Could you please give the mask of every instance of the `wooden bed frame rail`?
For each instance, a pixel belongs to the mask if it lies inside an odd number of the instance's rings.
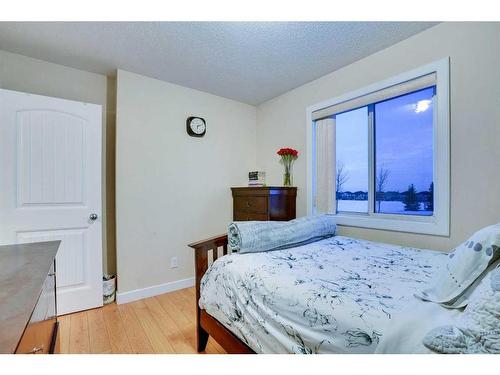
[[[196,343],[197,351],[201,352],[205,350],[209,336],[216,340],[229,354],[247,354],[255,352],[251,349],[223,325],[199,307],[200,291],[200,283],[203,276],[211,263],[221,256],[228,254],[228,236],[224,234],[189,244],[188,246],[194,249],[195,253],[196,305]]]

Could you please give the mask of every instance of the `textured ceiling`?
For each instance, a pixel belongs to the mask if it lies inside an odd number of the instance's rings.
[[[118,68],[167,81],[255,105],[324,75],[380,50],[436,24],[429,22],[86,22],[82,23],[0,22],[0,49],[96,73],[111,74]]]

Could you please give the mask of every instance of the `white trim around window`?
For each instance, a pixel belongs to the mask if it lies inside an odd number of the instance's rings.
[[[313,118],[317,118],[318,112],[370,94],[434,73],[436,77],[436,93],[433,104],[434,111],[433,168],[434,194],[434,211],[432,216],[417,216],[374,213],[372,209],[368,214],[340,213],[335,215],[339,225],[415,233],[445,236],[449,236],[450,204],[450,165],[449,64],[449,58],[445,58],[374,84],[359,90],[309,106],[306,110],[307,162],[307,211],[309,215],[315,213],[316,178],[315,165],[315,143],[316,136]],[[372,160],[370,160],[370,174],[374,173]],[[373,204],[373,191],[369,196],[369,203]],[[371,146],[374,139],[369,139]],[[374,158],[371,151],[370,158]]]

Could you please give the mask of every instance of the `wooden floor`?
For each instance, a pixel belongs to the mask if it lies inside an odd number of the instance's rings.
[[[195,347],[195,292],[193,287],[125,304],[118,305],[114,303],[101,308],[80,312],[59,317],[61,338],[61,353],[80,353],[96,354],[101,353],[171,353],[175,354],[186,353],[197,353]],[[226,353],[211,337],[207,346],[206,353],[213,354]]]

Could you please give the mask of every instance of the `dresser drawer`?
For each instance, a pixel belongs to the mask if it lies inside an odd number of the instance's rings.
[[[53,335],[58,333],[57,332],[56,318],[52,319],[29,323],[23,335],[16,351],[17,354],[51,354],[51,350],[53,339]]]
[[[269,220],[269,218],[268,214],[264,213],[256,213],[240,211],[235,211],[234,214],[234,221],[265,221]]]
[[[242,211],[260,213],[267,213],[268,207],[267,203],[269,198],[265,196],[240,196],[238,197],[234,197],[234,211]]]
[[[30,319],[18,344],[16,351],[19,354],[50,354],[58,350],[58,325],[56,315],[55,262],[53,262],[49,272],[44,282],[42,290],[35,306],[32,312]]]
[[[296,215],[296,201],[297,189],[293,187],[279,187],[268,186],[264,187],[231,187],[233,202],[233,220],[238,221],[285,221],[295,219]]]

